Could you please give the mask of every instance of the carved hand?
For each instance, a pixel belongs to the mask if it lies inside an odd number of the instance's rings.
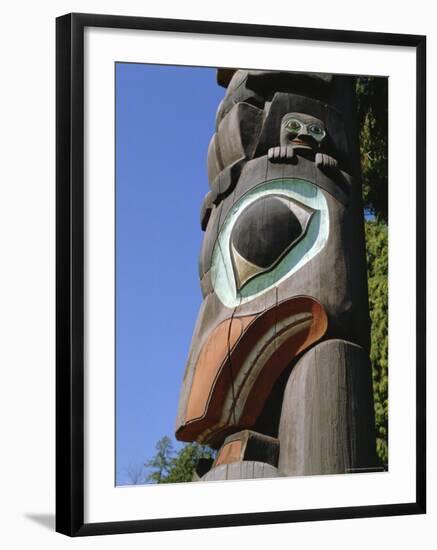
[[[315,159],[315,163],[318,168],[322,168],[334,170],[338,168],[338,161],[329,155],[322,153],[316,153]]]
[[[268,160],[275,163],[293,163],[297,162],[297,158],[293,146],[276,146],[278,147],[273,147],[269,149],[268,154]]]

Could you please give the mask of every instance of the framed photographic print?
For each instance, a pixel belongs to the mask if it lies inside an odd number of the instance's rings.
[[[57,531],[73,536],[425,513],[425,37],[419,36],[69,13],[57,19]]]

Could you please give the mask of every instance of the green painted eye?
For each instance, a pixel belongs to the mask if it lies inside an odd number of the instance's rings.
[[[324,130],[320,125],[316,124],[311,124],[308,129],[310,134],[316,139],[320,140],[324,138],[325,134]]]
[[[297,119],[291,119],[287,121],[285,126],[287,130],[294,132],[296,132],[300,131],[302,125],[301,124]]]

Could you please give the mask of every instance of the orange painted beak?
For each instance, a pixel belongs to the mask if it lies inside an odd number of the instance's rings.
[[[278,377],[293,361],[296,356],[324,336],[328,325],[327,315],[322,305],[312,297],[298,296],[286,300],[255,316],[233,317],[222,322],[213,330],[203,347],[196,362],[194,375],[188,398],[184,421],[176,433],[177,439],[184,441],[196,441],[218,446],[229,433],[253,427]]]

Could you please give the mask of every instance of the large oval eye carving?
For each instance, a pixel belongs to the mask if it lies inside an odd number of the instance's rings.
[[[300,241],[305,234],[314,210],[286,196],[274,194],[259,198],[242,211],[233,228],[230,239],[230,249],[237,291],[241,289],[248,281],[260,274],[272,269],[290,249]]]
[[[213,252],[211,266],[211,284],[218,298],[226,307],[231,308],[247,303],[280,284],[310,262],[325,246],[329,233],[329,218],[328,205],[322,190],[311,182],[296,178],[284,178],[264,182],[254,187],[237,200],[227,214],[218,234]]]

